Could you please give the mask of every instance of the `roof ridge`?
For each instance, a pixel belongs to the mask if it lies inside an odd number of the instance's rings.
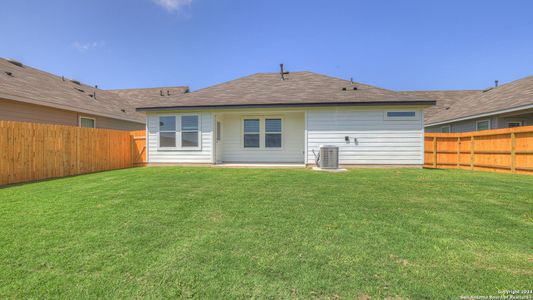
[[[40,73],[48,75],[57,79],[63,82],[69,81],[73,83],[74,84],[78,84],[73,82],[74,81],[79,82],[79,85],[82,86],[102,91],[107,91],[102,89],[96,88],[96,87],[85,83],[74,78],[67,77],[63,75],[60,76],[50,72],[40,69],[31,66],[24,63],[21,64],[23,64],[22,68],[26,68],[31,69]],[[10,61],[4,58],[0,58],[2,60],[8,62]]]
[[[530,82],[533,78],[533,76],[527,76],[522,78],[511,81],[501,85],[484,90],[480,93],[471,94],[461,98],[461,100],[452,106],[448,112],[443,114],[439,112],[427,120],[429,125],[453,122],[457,120],[470,119],[480,115],[486,115],[488,116],[498,114],[499,111],[530,105],[531,101],[532,90]],[[528,91],[526,95],[522,95],[524,91]],[[519,102],[516,98],[522,98]]]
[[[471,92],[477,91],[481,92],[484,90],[482,89],[470,89],[462,90],[458,89],[454,89],[452,90],[400,90],[396,92],[400,92],[438,92],[468,92],[473,91]]]
[[[106,89],[105,91],[119,91],[138,90],[148,90],[153,89],[155,90],[160,89],[179,88],[188,88],[190,87],[186,85],[183,85],[179,86],[168,86],[156,87],[140,88],[142,87],[136,88],[129,88],[111,89]]]
[[[252,74],[243,76],[227,81],[222,82],[212,85],[198,89],[194,91],[190,91],[187,95],[193,94],[197,92],[212,88],[225,84],[243,79],[249,77],[255,76],[256,75],[263,74],[265,73],[257,72]]]
[[[136,117],[135,107],[123,97],[111,91],[100,89],[76,80],[79,84],[72,82],[73,79],[55,74],[23,63],[23,67],[17,67],[21,69],[13,69],[15,73],[24,74],[21,78],[18,74],[15,79],[21,84],[32,86],[27,80],[35,82],[41,80],[45,80],[47,84],[52,88],[52,93],[58,92],[62,94],[59,98],[55,95],[50,97],[55,97],[58,101],[52,101],[48,98],[40,96],[30,95],[22,96],[18,91],[16,92],[6,90],[2,91],[6,96],[15,97],[24,102],[37,101],[40,105],[59,108],[60,106],[67,110],[74,111],[91,111],[91,114],[123,120],[135,122],[141,122],[140,116]],[[83,91],[83,96],[74,96],[77,100],[71,100],[72,93],[77,93]],[[79,100],[85,103],[77,105],[71,104]],[[10,63],[5,59],[0,57],[0,62],[5,63]],[[97,110],[89,106],[95,105],[102,108]],[[120,113],[120,109],[125,109],[127,114]],[[98,97],[92,98],[95,92]],[[94,104],[90,101],[96,101]],[[22,84],[19,80],[23,80]],[[66,101],[68,99],[73,101]],[[37,103],[29,102],[35,104]]]
[[[357,81],[353,81],[342,78],[324,74],[319,73],[311,71],[308,71],[308,74],[309,73],[321,76],[338,80],[345,81],[350,84],[358,84],[365,85],[369,87],[385,91],[390,92],[396,92],[396,91],[389,89],[384,88],[369,84]]]

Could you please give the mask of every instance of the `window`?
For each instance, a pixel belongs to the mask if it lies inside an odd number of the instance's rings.
[[[511,121],[507,123],[508,126],[506,127],[510,128],[523,126],[523,122],[521,121]]]
[[[80,117],[79,126],[83,128],[95,128],[95,119],[93,118],[84,117]]]
[[[416,111],[389,111],[385,112],[385,120],[418,120],[419,116]]]
[[[408,111],[403,111],[401,112],[387,112],[387,116],[390,117],[415,117],[417,113]]]
[[[449,125],[441,127],[441,133],[450,133],[451,131],[451,127],[452,126]]]
[[[161,116],[159,119],[159,147],[164,148],[176,148],[176,116]]]
[[[221,123],[217,121],[216,126],[216,137],[217,141],[221,141]]]
[[[477,131],[488,130],[490,129],[490,120],[485,120],[481,121],[477,121],[476,124],[476,129]]]
[[[260,146],[260,120],[258,119],[244,119],[244,126],[243,130],[244,134],[244,147],[247,148],[259,148]]]
[[[199,127],[198,116],[194,115],[190,116],[181,116],[181,147],[185,148],[188,147],[198,147],[199,143]]]
[[[281,119],[265,119],[265,147],[268,148],[280,148],[282,144],[282,123]]]

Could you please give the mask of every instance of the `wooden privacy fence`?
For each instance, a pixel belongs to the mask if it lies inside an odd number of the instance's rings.
[[[431,168],[456,168],[528,174],[533,174],[533,126],[521,127],[462,133],[425,133],[425,153],[424,166]]]
[[[4,121],[0,121],[0,185],[31,181],[49,178],[69,176],[100,171],[132,167],[135,163],[133,158],[138,157],[139,161],[143,161],[142,155],[137,154],[130,132],[104,129],[91,129],[68,126]]]
[[[131,136],[132,148],[132,161],[134,166],[140,166],[146,164],[146,134],[145,130],[141,130],[137,131],[130,131]]]

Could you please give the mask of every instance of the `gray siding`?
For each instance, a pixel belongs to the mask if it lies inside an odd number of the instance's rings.
[[[519,121],[523,122],[523,126],[529,126],[533,125],[533,114],[527,114],[529,115],[525,115],[516,117],[502,117],[498,118],[498,124],[499,128],[505,128],[508,126],[508,122]]]
[[[96,119],[96,128],[102,128],[122,130],[141,130],[145,128],[144,124],[115,119],[87,114],[80,113],[43,106],[15,101],[10,100],[0,99],[0,120],[28,122],[52,124],[63,125],[78,126],[79,115],[90,117]]]
[[[441,132],[441,128],[450,124],[451,132],[465,132],[476,131],[476,122],[489,119],[491,121],[490,123],[491,129],[508,128],[508,122],[515,121],[521,121],[525,127],[526,126],[533,125],[533,114],[523,114],[525,115],[514,116],[510,117],[496,116],[480,118],[462,121],[449,123],[425,128],[425,131],[430,133],[437,132]]]

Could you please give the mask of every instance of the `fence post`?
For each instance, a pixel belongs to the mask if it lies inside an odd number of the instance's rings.
[[[436,168],[437,168],[437,137],[434,137],[433,140],[433,167]]]
[[[132,168],[134,165],[134,145],[135,141],[134,140],[134,136],[131,135],[131,131],[130,134],[130,163]]]
[[[474,168],[474,146],[475,142],[473,134],[471,137],[470,144],[470,167],[472,171]]]
[[[516,136],[514,132],[512,132],[511,135],[511,172],[514,173],[516,172]]]
[[[457,166],[459,169],[460,165],[460,156],[461,154],[460,150],[461,146],[461,141],[459,136],[457,139]]]
[[[80,173],[81,168],[80,163],[81,159],[80,158],[80,141],[81,129],[77,127],[75,128],[76,138],[76,175],[79,175]]]

